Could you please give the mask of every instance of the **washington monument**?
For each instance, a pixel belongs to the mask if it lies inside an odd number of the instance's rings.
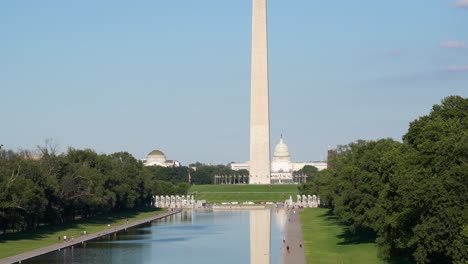
[[[270,141],[269,118],[269,99],[268,76],[267,12],[266,0],[253,0],[252,23],[252,40],[251,75],[251,113],[250,136],[250,184],[270,184]]]

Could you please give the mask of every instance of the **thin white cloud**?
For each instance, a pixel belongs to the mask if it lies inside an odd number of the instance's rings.
[[[443,71],[448,72],[468,72],[468,65],[450,65],[443,67]]]
[[[468,8],[468,0],[457,0],[456,2],[456,6],[462,8]]]
[[[447,41],[440,43],[440,46],[446,48],[466,48],[467,46],[468,45],[464,42],[462,41],[458,41],[450,40],[452,41]]]

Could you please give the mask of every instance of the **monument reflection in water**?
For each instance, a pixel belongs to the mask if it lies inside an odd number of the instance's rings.
[[[103,263],[135,263],[153,263],[176,264],[184,263],[199,264],[247,264],[252,262],[257,264],[270,263],[276,264],[280,262],[280,258],[284,225],[287,221],[284,210],[271,210],[203,211],[185,211],[161,221],[146,224],[106,237],[88,242],[80,246],[51,253],[26,261],[22,263],[88,263],[92,264]],[[262,260],[257,261],[257,257]]]
[[[270,229],[271,227],[270,210],[249,210],[250,220],[250,250],[251,264],[270,264],[271,242]]]

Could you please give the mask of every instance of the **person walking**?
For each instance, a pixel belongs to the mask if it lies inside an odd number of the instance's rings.
[[[290,253],[290,248],[288,244],[287,247],[287,253]]]

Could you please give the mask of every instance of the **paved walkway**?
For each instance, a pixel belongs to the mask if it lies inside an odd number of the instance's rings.
[[[289,211],[288,216],[288,222],[287,222],[285,242],[282,248],[282,263],[287,264],[306,264],[306,260],[304,252],[302,230],[300,221],[299,210],[293,210],[295,209]],[[291,247],[290,248],[290,253],[287,252],[287,246]],[[302,242],[302,248],[300,245]]]
[[[128,224],[112,227],[108,229],[77,238],[72,241],[64,242],[45,247],[30,251],[24,253],[1,259],[0,260],[0,264],[20,263],[25,260],[65,248],[80,244],[93,239],[111,234],[117,232],[149,222],[167,217],[181,212],[181,210],[177,210],[168,212],[163,214],[157,215],[136,221],[130,222]]]

